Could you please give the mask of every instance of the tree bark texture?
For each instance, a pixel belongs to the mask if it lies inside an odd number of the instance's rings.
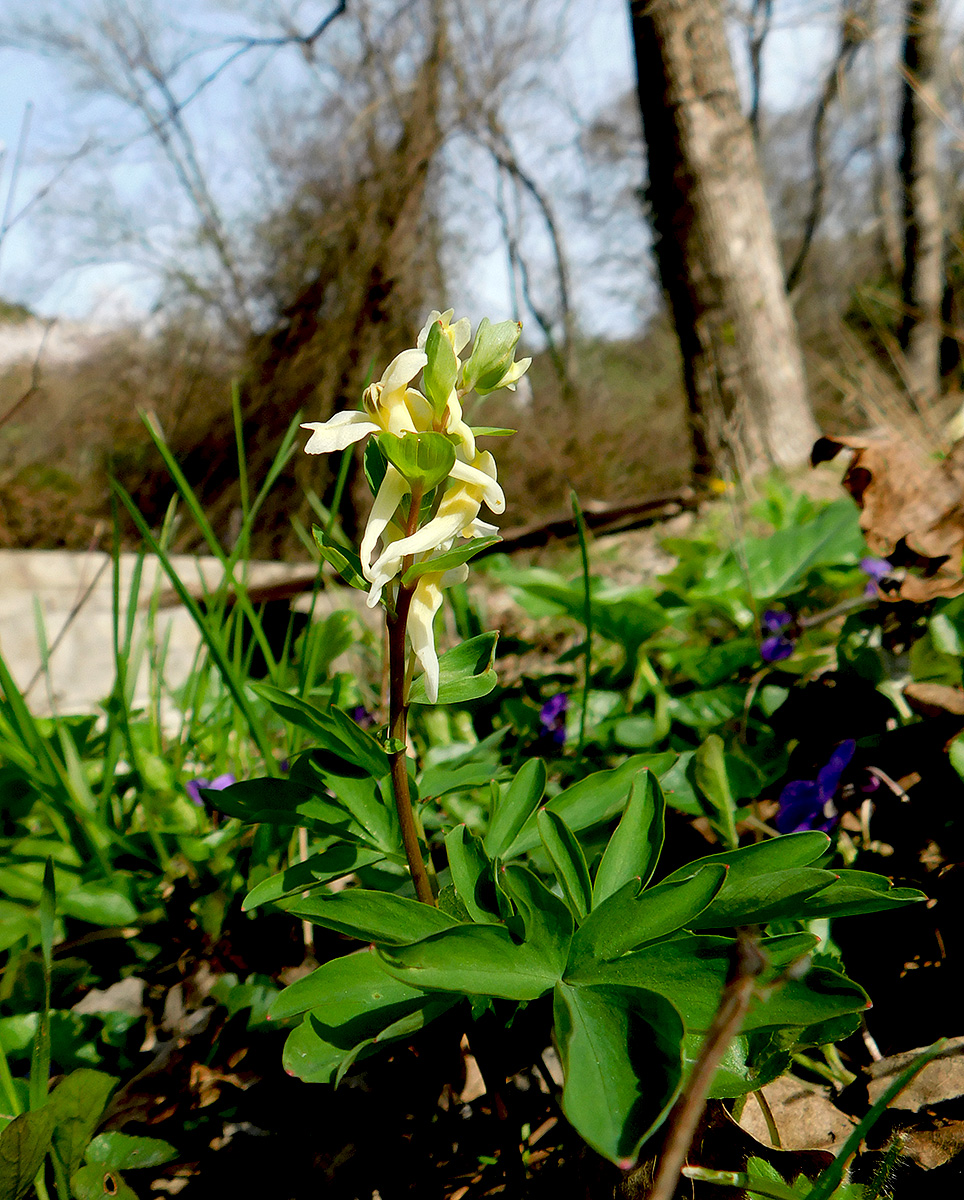
[[[805,463],[818,432],[809,405],[797,330],[786,292],[781,262],[750,128],[742,111],[720,0],[630,0],[639,100],[648,158],[648,199],[659,271],[679,338],[692,427],[697,478],[721,471],[735,458],[738,469],[766,461],[788,469]]]
[[[940,43],[937,0],[907,0],[903,49],[904,77],[901,114],[899,171],[902,199],[904,245],[904,267],[902,281],[903,317],[898,337],[905,356],[908,387],[915,407],[920,410],[937,397],[940,381],[941,312],[944,280],[943,257],[943,225],[940,206],[938,170],[938,117],[935,107],[935,81]]]

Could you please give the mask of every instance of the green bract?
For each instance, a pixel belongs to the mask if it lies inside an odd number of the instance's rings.
[[[420,487],[426,493],[438,486],[450,473],[456,461],[455,445],[447,435],[430,433],[406,433],[401,437],[388,433],[379,434],[377,441],[387,458],[411,485]]]
[[[443,414],[457,379],[459,366],[457,357],[449,339],[443,335],[440,322],[436,321],[432,326],[426,339],[425,350],[428,362],[423,371],[423,383],[425,394],[438,418]]]

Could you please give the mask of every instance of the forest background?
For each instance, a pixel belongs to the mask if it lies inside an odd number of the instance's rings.
[[[85,548],[107,528],[107,476],[114,473],[158,521],[172,491],[138,411],[151,413],[227,542],[239,516],[230,387],[238,384],[253,476],[271,461],[294,413],[316,420],[355,402],[374,361],[409,343],[423,311],[456,295],[470,315],[496,309],[524,321],[527,348],[537,353],[531,387],[491,407],[485,419],[523,428],[502,455],[512,526],[562,510],[570,485],[586,500],[621,501],[734,474],[776,453],[739,417],[750,357],[734,302],[770,312],[771,301],[727,293],[698,220],[660,226],[660,213],[692,212],[671,181],[676,163],[692,152],[678,126],[660,132],[651,114],[673,110],[663,75],[646,60],[647,45],[706,114],[707,66],[731,51],[737,111],[724,116],[729,177],[700,182],[707,163],[690,163],[693,186],[748,212],[746,154],[759,165],[792,305],[783,334],[802,347],[807,379],[771,359],[758,368],[836,433],[883,419],[893,425],[907,409],[956,408],[960,184],[964,114],[955,8],[881,1],[655,5],[657,20],[632,24],[627,7],[534,0],[505,11],[491,3],[210,4],[182,12],[162,3],[12,6],[0,31],[8,100],[0,276],[5,325],[55,320],[42,351],[3,369],[0,545]],[[270,504],[252,549],[259,555],[301,554],[289,517],[308,515],[305,485],[332,499],[316,462],[294,462]],[[926,266],[938,311],[913,293],[912,268],[925,252],[918,217],[937,204],[940,248]],[[711,39],[695,40],[692,63],[672,63],[672,27],[697,13]],[[762,277],[765,254],[724,229],[725,256]],[[915,323],[940,347],[916,382],[908,348]],[[342,516],[350,534],[359,489],[350,481]],[[673,274],[687,277],[695,309],[673,292]],[[71,318],[84,320],[82,346],[67,337]],[[907,29],[920,25],[929,39],[908,48]],[[930,57],[910,73],[906,61],[924,45]],[[664,253],[679,234],[682,266]],[[817,429],[803,413],[800,447]],[[713,326],[702,349],[692,330]],[[701,245],[686,249],[682,223]],[[701,384],[692,363],[710,362]]]

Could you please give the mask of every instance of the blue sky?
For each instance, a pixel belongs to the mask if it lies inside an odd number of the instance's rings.
[[[110,317],[134,313],[149,303],[155,286],[149,273],[122,263],[76,266],[77,249],[69,237],[70,208],[87,167],[82,160],[55,183],[45,203],[12,230],[0,250],[0,297],[24,300],[45,315]],[[82,142],[85,105],[73,93],[64,69],[54,62],[16,49],[0,48],[0,137],[7,149],[0,178],[0,203],[6,199],[14,153],[27,103],[33,106],[26,166],[19,177],[14,211],[56,176],[55,153]],[[553,69],[559,76],[553,84],[571,92],[573,105],[583,117],[601,108],[632,84],[632,61],[624,0],[572,0],[565,11],[572,44]],[[766,99],[776,109],[791,106],[807,93],[830,47],[831,16],[811,0],[777,0],[777,18],[769,49]],[[211,161],[243,168],[246,152],[243,139],[232,121],[243,67],[220,79],[191,113],[200,141],[211,153]],[[473,277],[478,305],[495,313],[507,306],[507,275],[501,253],[486,253],[484,247],[498,245],[495,225],[478,239],[483,250]],[[137,209],[139,196],[153,187],[135,152],[112,171],[115,191]],[[273,87],[283,81],[284,60],[277,55],[268,69],[266,80]],[[326,7],[311,3],[301,20],[307,26]],[[68,0],[53,0],[45,10],[54,15]],[[586,307],[594,307],[591,285],[582,297]],[[221,23],[238,21],[224,11],[213,19]],[[168,233],[158,229],[148,236],[162,242]],[[155,0],[158,14],[173,0]],[[188,10],[196,20],[203,15],[201,5]]]

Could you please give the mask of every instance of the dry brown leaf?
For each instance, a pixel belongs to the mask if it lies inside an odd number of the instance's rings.
[[[947,1044],[938,1056],[924,1067],[893,1101],[890,1107],[917,1112],[922,1108],[964,1096],[964,1036],[947,1039]],[[870,1066],[871,1079],[868,1090],[870,1101],[875,1103],[898,1075],[920,1055],[925,1048],[920,1048],[882,1059]]]
[[[854,1123],[831,1102],[828,1095],[828,1089],[807,1083],[786,1074],[761,1089],[771,1110],[784,1150],[825,1149],[838,1152],[854,1128]],[[755,1097],[749,1096],[739,1119],[740,1126],[763,1144],[770,1144],[767,1126],[760,1107]]]
[[[842,448],[854,451],[842,483],[862,509],[860,523],[871,551],[891,561],[895,567],[912,568],[889,598],[921,602],[943,596],[955,596],[964,592],[961,564],[964,553],[964,438],[955,444],[945,458],[936,457],[911,438],[892,436],[821,437],[816,443],[810,458],[814,465],[834,458]]]

